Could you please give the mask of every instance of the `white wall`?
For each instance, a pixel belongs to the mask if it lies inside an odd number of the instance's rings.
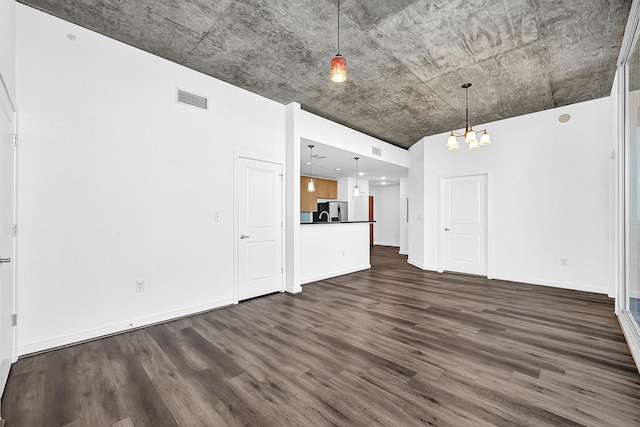
[[[0,0],[0,85],[4,84],[11,98],[12,102],[16,103],[15,90],[15,14],[16,4],[14,0]]]
[[[486,127],[492,136],[493,144],[474,152],[463,149],[455,153],[445,150],[446,133],[424,138],[420,144],[424,146],[424,193],[425,197],[424,264],[428,269],[438,269],[438,177],[475,172],[489,172],[489,270],[495,278],[605,293],[610,291],[608,222],[609,186],[609,163],[611,128],[610,100],[608,97],[483,125],[474,125],[478,130]],[[571,120],[565,124],[558,123],[558,116],[564,113],[571,114]],[[423,231],[414,222],[411,226],[410,236]],[[569,259],[566,267],[560,266],[560,257]],[[411,181],[411,193],[415,193],[414,183],[419,183],[419,178]]]
[[[410,147],[410,161],[408,181],[409,207],[408,246],[408,263],[423,269],[430,269],[435,270],[438,266],[425,266],[425,228],[424,224],[425,202],[425,187],[424,183],[425,175],[425,154],[424,141],[422,140]]]
[[[342,125],[336,123],[303,110],[299,112],[299,122],[300,136],[307,139],[338,148],[363,156],[373,158],[399,166],[408,167],[410,158],[408,151]],[[381,156],[372,155],[372,146],[381,149]]]
[[[27,7],[17,5],[17,90],[20,101],[20,124],[18,218],[20,229],[18,252],[19,352],[23,354],[152,322],[233,302],[233,152],[251,154],[285,163],[285,110],[284,106]],[[176,86],[209,97],[212,106],[208,112],[174,103]],[[146,292],[134,293],[134,281],[146,279]],[[222,222],[214,222],[215,212],[222,212]],[[74,43],[66,37],[71,32],[78,38]]]
[[[388,185],[386,186],[370,186],[370,195],[374,197],[374,220],[376,221],[374,225],[374,245],[395,246],[400,247],[400,185]]]
[[[399,192],[400,199],[399,201],[400,207],[399,206],[400,215],[400,226],[399,224],[400,234],[399,244],[400,246],[399,253],[406,255],[408,254],[408,223],[407,200],[409,196],[409,191],[408,184],[409,180],[407,176],[400,179]]]

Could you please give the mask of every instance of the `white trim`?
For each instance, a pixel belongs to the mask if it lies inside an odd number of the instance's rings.
[[[374,242],[374,246],[375,246],[394,247],[399,249],[400,247],[398,243],[396,242]]]
[[[123,322],[97,328],[90,329],[56,337],[24,344],[18,347],[18,354],[22,356],[34,353],[105,336],[171,320],[181,317],[188,316],[235,304],[234,298],[230,298],[192,306],[153,315],[136,318]]]
[[[301,278],[301,285],[302,285],[339,276],[365,270],[372,268],[370,264],[366,264],[361,266],[339,271],[327,273],[322,274],[317,276],[306,278]]]
[[[404,251],[400,250],[398,253],[401,255],[408,255],[408,251]]]
[[[437,266],[432,266],[434,265],[427,266],[413,260],[409,259],[408,258],[407,263],[424,271],[428,271],[433,272],[442,273],[445,271],[439,271]]]
[[[622,330],[634,361],[637,368],[640,374],[640,332],[635,321],[628,310],[624,310],[617,316]]]
[[[408,260],[407,258],[407,263],[416,267],[422,270],[426,270],[425,269],[424,265],[420,263],[409,258]]]
[[[591,286],[582,284],[552,281],[538,279],[526,277],[521,277],[495,274],[493,277],[494,280],[501,280],[536,285],[547,286],[557,288],[603,294],[608,295],[608,289],[604,288],[598,288]]]

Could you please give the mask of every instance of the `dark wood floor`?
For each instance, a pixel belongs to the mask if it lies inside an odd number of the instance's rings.
[[[397,426],[430,425],[443,426],[640,426],[640,380],[613,312],[613,302],[607,296],[449,274],[425,273],[408,265],[394,248],[377,247],[372,252],[373,269],[307,285],[301,295],[274,294],[232,307],[19,360],[13,367],[1,407],[8,426],[266,426],[370,426],[374,425]]]

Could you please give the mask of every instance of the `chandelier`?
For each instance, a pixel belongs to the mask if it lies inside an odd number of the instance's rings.
[[[487,145],[491,144],[490,136],[486,130],[481,130],[482,133],[479,142],[475,132],[469,124],[468,90],[472,85],[472,83],[466,83],[461,86],[465,89],[465,108],[466,122],[464,135],[453,131],[450,132],[446,146],[449,151],[457,151],[460,149],[457,137],[458,138],[464,138],[464,142],[469,144],[468,150],[475,150],[479,149],[481,145]]]

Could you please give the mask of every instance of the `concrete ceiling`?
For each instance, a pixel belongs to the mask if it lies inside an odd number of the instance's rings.
[[[344,0],[340,6],[340,51],[347,59],[348,81],[334,84],[329,77],[329,63],[337,49],[337,0],[20,0],[30,6],[284,104],[300,102],[301,108],[399,146],[409,147],[422,137],[464,127],[464,92],[460,84],[470,81],[470,122],[484,123],[610,95],[619,49],[632,0]]]

